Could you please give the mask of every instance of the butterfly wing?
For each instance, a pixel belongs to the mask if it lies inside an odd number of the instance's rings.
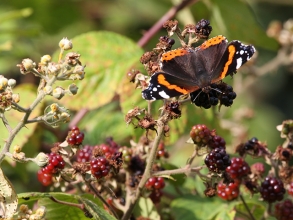
[[[144,90],[142,92],[142,97],[147,100],[167,99],[173,97],[185,94],[187,94],[200,88],[190,81],[182,79],[164,72],[157,72],[151,76],[150,81],[148,87]]]

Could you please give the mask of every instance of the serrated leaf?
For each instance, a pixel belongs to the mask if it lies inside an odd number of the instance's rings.
[[[260,26],[251,10],[248,5],[244,1],[236,0],[228,0],[224,1],[212,0],[213,3],[211,7],[212,11],[211,24],[213,28],[213,32],[219,34],[225,34],[229,41],[234,40],[238,40],[251,43],[252,44],[270,50],[277,50],[279,44],[273,39],[268,37],[262,27]]]
[[[15,87],[13,90],[14,93],[19,93],[20,97],[20,101],[18,104],[23,107],[25,108],[29,107],[30,103],[31,105],[35,99],[37,95],[37,88],[34,86],[30,84],[22,84],[22,85]],[[23,127],[19,133],[18,133],[11,146],[17,145],[22,146],[26,143],[29,137],[33,134],[35,129],[37,125],[37,123],[31,123],[24,127]],[[21,121],[24,114],[13,109],[9,111],[5,112],[5,116],[9,124],[12,129]],[[39,116],[43,113],[42,112],[41,113],[42,103],[39,103],[31,114],[29,119]],[[7,138],[9,134],[3,123],[1,123],[0,128],[0,132],[3,139]]]
[[[92,32],[80,35],[72,39],[74,47],[73,50],[78,52],[82,57],[81,61],[86,65],[85,72],[86,70],[86,77],[81,81],[74,81],[79,88],[78,93],[74,98],[69,96],[63,97],[61,101],[65,106],[75,110],[83,108],[92,109],[97,108],[110,102],[122,85],[120,84],[127,76],[127,72],[136,62],[137,64],[142,53],[142,51],[134,42],[127,38],[118,34],[104,31]],[[65,89],[73,81],[67,81],[62,84]]]

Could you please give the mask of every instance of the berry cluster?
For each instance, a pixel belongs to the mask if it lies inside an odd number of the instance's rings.
[[[215,84],[211,84],[210,87],[201,89],[194,92],[190,93],[191,100],[196,106],[206,108],[204,109],[208,109],[212,106],[216,106],[220,101],[220,105],[223,105],[227,107],[232,105],[233,101],[236,97],[236,93],[233,91],[233,87],[222,82],[221,83]]]
[[[261,184],[260,191],[262,198],[266,201],[270,203],[272,203],[276,201],[281,201],[283,198],[285,193],[285,189],[282,181],[274,177],[266,177],[264,181]]]
[[[210,26],[210,22],[209,20],[201,19],[195,26],[195,34],[201,38],[206,39],[204,38],[208,38],[212,30],[212,27]]]
[[[80,132],[79,128],[75,126],[75,127],[72,128],[67,137],[67,142],[71,145],[78,145],[82,143],[84,138],[84,133],[82,132]]]
[[[56,174],[57,173],[65,167],[65,163],[62,157],[58,154],[54,153],[50,153],[49,156],[49,161],[47,165],[39,170],[37,174],[39,182],[43,183],[42,184],[42,185],[47,186],[51,184],[52,184],[53,173],[54,174]]]
[[[246,161],[242,158],[239,158],[235,157],[231,159],[231,165],[227,167],[226,171],[232,179],[241,179],[241,178],[246,176],[251,173],[250,167],[249,166]]]
[[[77,162],[80,162],[78,163],[83,162],[83,163],[85,162],[89,162],[92,157],[93,146],[87,145],[86,144],[83,148],[77,151]]]
[[[164,178],[160,177],[152,177],[150,178],[149,178],[145,185],[147,189],[152,190],[151,194],[149,196],[153,203],[159,203],[162,195],[163,195],[162,190],[165,186]]]
[[[208,144],[209,144],[213,137],[212,136],[212,131],[209,130],[206,125],[204,125],[198,124],[193,126],[190,132],[190,136],[194,143],[195,144],[199,146],[204,146]]]
[[[217,186],[217,195],[221,198],[228,201],[232,200],[237,198],[239,194],[239,183],[237,182],[232,183],[232,182],[228,184],[220,183]]]
[[[287,199],[285,201],[278,203],[275,206],[275,217],[279,220],[293,220],[293,204],[291,200]]]
[[[231,163],[229,155],[226,152],[224,148],[215,148],[206,156],[205,161],[204,161],[210,171],[213,172],[220,173],[224,171]]]
[[[110,171],[111,166],[110,165],[108,161],[105,157],[99,156],[100,157],[93,158],[90,162],[90,167],[92,175],[99,179],[108,175]]]

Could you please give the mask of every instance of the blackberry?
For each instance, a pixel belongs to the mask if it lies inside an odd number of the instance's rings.
[[[65,163],[61,155],[54,153],[50,153],[49,156],[49,161],[47,166],[45,167],[44,168],[44,172],[54,174],[58,172],[60,170],[64,169],[65,165]]]
[[[199,124],[194,126],[193,126],[190,132],[190,136],[195,144],[199,146],[204,146],[208,144],[212,139],[212,131],[211,131],[204,125]]]
[[[71,145],[77,145],[81,144],[84,138],[84,133],[82,132],[80,132],[79,128],[75,126],[75,127],[72,128],[67,137],[67,142]]]
[[[224,149],[226,148],[226,144],[225,140],[221,137],[217,135],[213,136],[212,135],[212,140],[209,142],[208,147],[210,147],[212,149],[218,148],[222,148]]]
[[[217,195],[221,198],[228,201],[232,200],[237,198],[239,194],[239,184],[236,182],[227,184],[221,183],[220,182],[217,186]]]
[[[165,148],[165,146],[163,142],[160,142],[158,147],[157,158],[158,159],[163,158],[161,157],[168,158],[169,156],[169,154]]]
[[[287,199],[282,202],[276,204],[275,207],[275,217],[279,220],[293,220],[293,204],[291,200]]]
[[[41,168],[37,173],[37,177],[39,182],[44,186],[48,186],[52,184],[53,182],[53,178],[52,180],[53,176],[52,173],[48,173],[48,172],[43,169],[45,168]]]
[[[191,101],[193,103],[197,106],[200,107],[204,107],[202,108],[208,109],[212,106],[213,106],[217,105],[219,100],[218,99],[217,95],[217,91],[211,89],[207,91],[203,90],[205,89],[201,89],[194,92],[190,93]],[[214,84],[212,84],[211,86],[212,88]]]
[[[282,181],[274,177],[266,177],[264,181],[261,184],[260,190],[261,196],[264,200],[270,203],[277,201],[281,201],[283,198],[285,193],[285,189]]]
[[[162,195],[163,195],[162,190],[153,190],[149,196],[149,197],[152,201],[152,202],[156,204],[159,203],[160,203]]]
[[[100,144],[102,145],[96,145],[93,150],[93,155],[96,156],[104,156],[108,159],[110,159],[113,155],[116,151],[117,153],[118,148],[109,146],[110,145],[104,144]]]
[[[130,163],[128,167],[132,173],[133,172],[136,175],[140,176],[141,174],[142,176],[145,169],[145,165],[146,167],[145,161],[141,159],[138,155],[136,155],[131,158]]]
[[[99,156],[101,157],[93,158],[90,162],[90,166],[92,175],[99,179],[108,175],[110,171],[110,165],[108,161],[105,157]]]
[[[223,105],[227,107],[231,106],[233,104],[233,100],[235,99],[237,95],[236,94],[233,90],[233,87],[225,83],[221,83],[219,84],[218,85],[218,89],[222,92],[219,95],[220,105]]]
[[[163,189],[165,186],[164,178],[162,177],[152,177],[150,178],[149,178],[145,185],[147,189],[153,190],[156,189],[156,190]]]
[[[226,171],[232,179],[239,179],[245,176],[246,176],[251,173],[250,167],[249,166],[243,158],[237,158],[235,157],[231,159],[231,165],[226,168]]]
[[[86,144],[83,148],[77,151],[77,162],[89,162],[92,157],[93,146],[87,145]]]
[[[204,161],[210,171],[213,172],[220,173],[224,171],[231,163],[229,155],[226,153],[225,149],[221,148],[215,148],[206,156],[205,161]]]
[[[207,39],[209,36],[212,30],[212,26],[211,28],[210,23],[208,20],[202,19],[195,25],[195,34],[199,36],[199,37],[203,39]]]

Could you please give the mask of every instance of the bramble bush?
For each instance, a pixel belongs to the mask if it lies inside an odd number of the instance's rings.
[[[21,74],[32,74],[40,79],[38,88],[16,87],[17,81],[0,76],[0,108],[5,140],[0,152],[0,219],[183,219],[293,219],[292,203],[293,185],[292,153],[293,149],[293,120],[283,121],[277,128],[284,141],[274,148],[256,137],[248,137],[247,132],[243,127],[245,119],[253,117],[243,107],[228,120],[223,118],[234,106],[237,95],[232,86],[222,81],[210,82],[208,88],[200,88],[192,93],[160,101],[146,101],[141,96],[141,91],[149,87],[150,76],[162,69],[160,58],[164,53],[178,47],[190,48],[209,38],[212,28],[209,21],[202,19],[196,24],[190,24],[183,27],[175,20],[167,20],[163,25],[169,36],[162,36],[153,50],[143,53],[140,47],[125,37],[109,32],[91,32],[78,36],[71,40],[64,38],[59,42],[60,51],[53,56],[47,55],[42,56],[38,64],[28,58],[17,65]],[[2,170],[2,164],[21,164],[31,164],[39,169],[35,173],[38,184],[44,186],[41,191],[17,193],[12,183]],[[32,157],[28,157],[26,151],[38,131],[40,123],[45,124],[44,129],[60,129],[59,140],[50,142],[50,146],[38,152]],[[292,56],[293,46],[293,23],[290,19],[282,27],[271,26],[267,33],[270,37],[274,37],[284,51]],[[256,75],[263,70],[256,66],[257,52],[241,71]],[[189,148],[189,154],[178,167],[172,163],[184,148]],[[168,148],[177,141],[178,150]],[[70,123],[71,112],[76,113]],[[31,141],[24,145],[25,141],[29,136]],[[106,137],[103,142],[98,142],[102,137]],[[78,53],[70,52],[74,47]],[[238,72],[233,78],[240,77]]]

